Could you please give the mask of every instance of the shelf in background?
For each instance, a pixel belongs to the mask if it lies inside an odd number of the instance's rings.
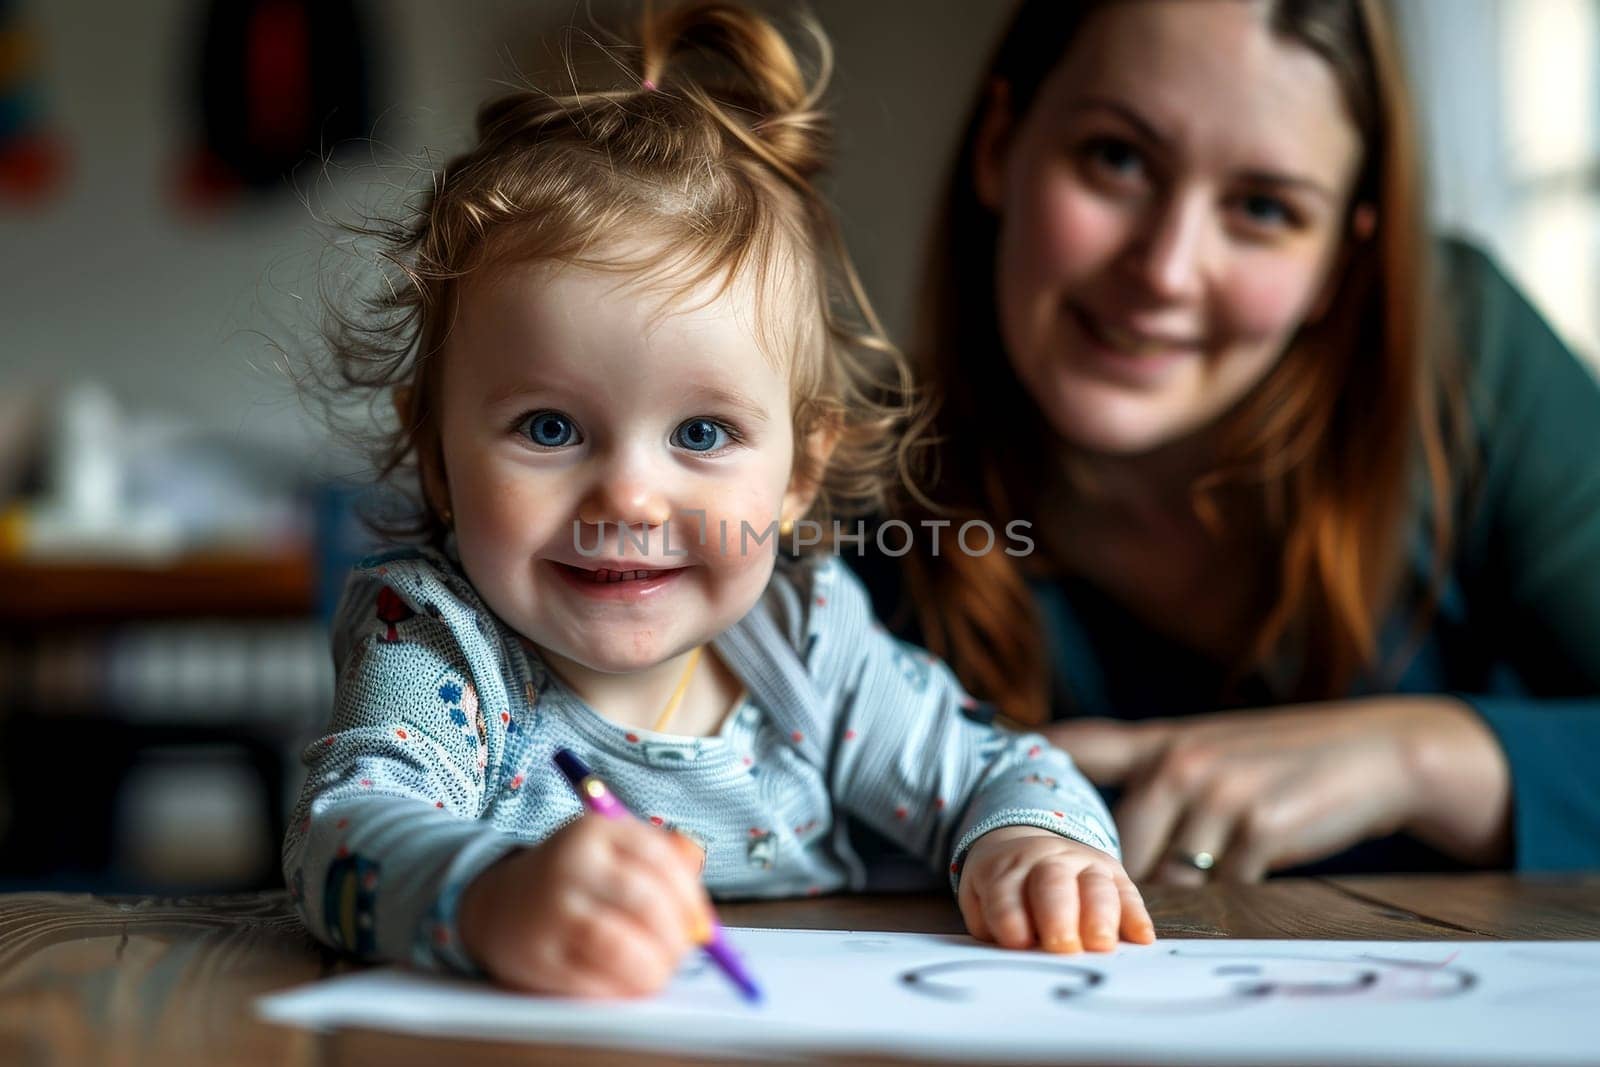
[[[317,576],[314,558],[308,550],[295,549],[276,554],[205,553],[188,556],[174,562],[152,565],[102,561],[65,562],[0,559],[0,586],[8,600],[4,627],[32,628],[42,623],[72,623],[183,616],[258,617],[306,616],[316,610]]]

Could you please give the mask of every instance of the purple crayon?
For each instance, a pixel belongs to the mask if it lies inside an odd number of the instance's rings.
[[[628,818],[631,814],[602,781],[572,751],[562,748],[554,753],[554,762],[587,809],[607,819]],[[721,925],[713,915],[710,920],[709,929],[699,941],[700,946],[710,959],[727,975],[747,1001],[758,1004],[762,997],[761,992],[727,942]]]

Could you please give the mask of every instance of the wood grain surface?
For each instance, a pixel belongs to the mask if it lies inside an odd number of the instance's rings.
[[[282,891],[198,898],[112,898],[44,893],[0,895],[0,1064],[210,1064],[309,1067],[371,1063],[396,1065],[565,1064],[580,1061],[587,1067],[683,1067],[690,1059],[523,1044],[427,1039],[357,1029],[324,1034],[262,1024],[251,1007],[257,996],[352,968],[306,936]],[[1162,937],[1369,939],[1591,939],[1600,937],[1600,876],[1521,878],[1505,874],[1276,880],[1256,885],[1218,884],[1191,891],[1152,887],[1145,894]],[[733,926],[944,932],[961,932],[960,915],[945,894],[832,897],[723,905],[723,920]]]
[[[1342,877],[1332,881],[1339,889],[1362,900],[1447,926],[1453,931],[1439,937],[1481,936],[1514,939],[1600,939],[1600,874],[1526,876],[1518,878],[1466,878],[1449,875]]]

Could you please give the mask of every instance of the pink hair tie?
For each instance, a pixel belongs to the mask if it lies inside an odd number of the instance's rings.
[[[642,82],[642,88],[649,93],[655,91],[657,87],[654,81],[645,78]]]

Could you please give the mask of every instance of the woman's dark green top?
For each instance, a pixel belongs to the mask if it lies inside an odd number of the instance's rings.
[[[1451,694],[1475,708],[1496,735],[1508,758],[1513,788],[1513,867],[1528,870],[1600,869],[1600,386],[1488,258],[1465,244],[1447,241],[1442,250],[1444,277],[1466,370],[1479,467],[1457,509],[1463,522],[1437,610],[1420,643],[1398,660],[1413,639],[1414,611],[1399,608],[1383,629],[1380,660],[1385,670],[1355,684],[1351,697],[1380,693]],[[1153,631],[1086,581],[1071,579],[1034,586],[1054,665],[1056,714],[1134,720],[1278,703],[1263,682],[1228,689],[1226,667]],[[1398,835],[1363,843],[1330,860],[1296,872],[1428,870],[1455,864],[1412,839]],[[898,565],[879,555],[859,559],[847,550],[846,557],[864,572],[882,618],[892,619],[902,602]],[[1424,586],[1433,570],[1427,527],[1419,520],[1411,563],[1413,581]]]

